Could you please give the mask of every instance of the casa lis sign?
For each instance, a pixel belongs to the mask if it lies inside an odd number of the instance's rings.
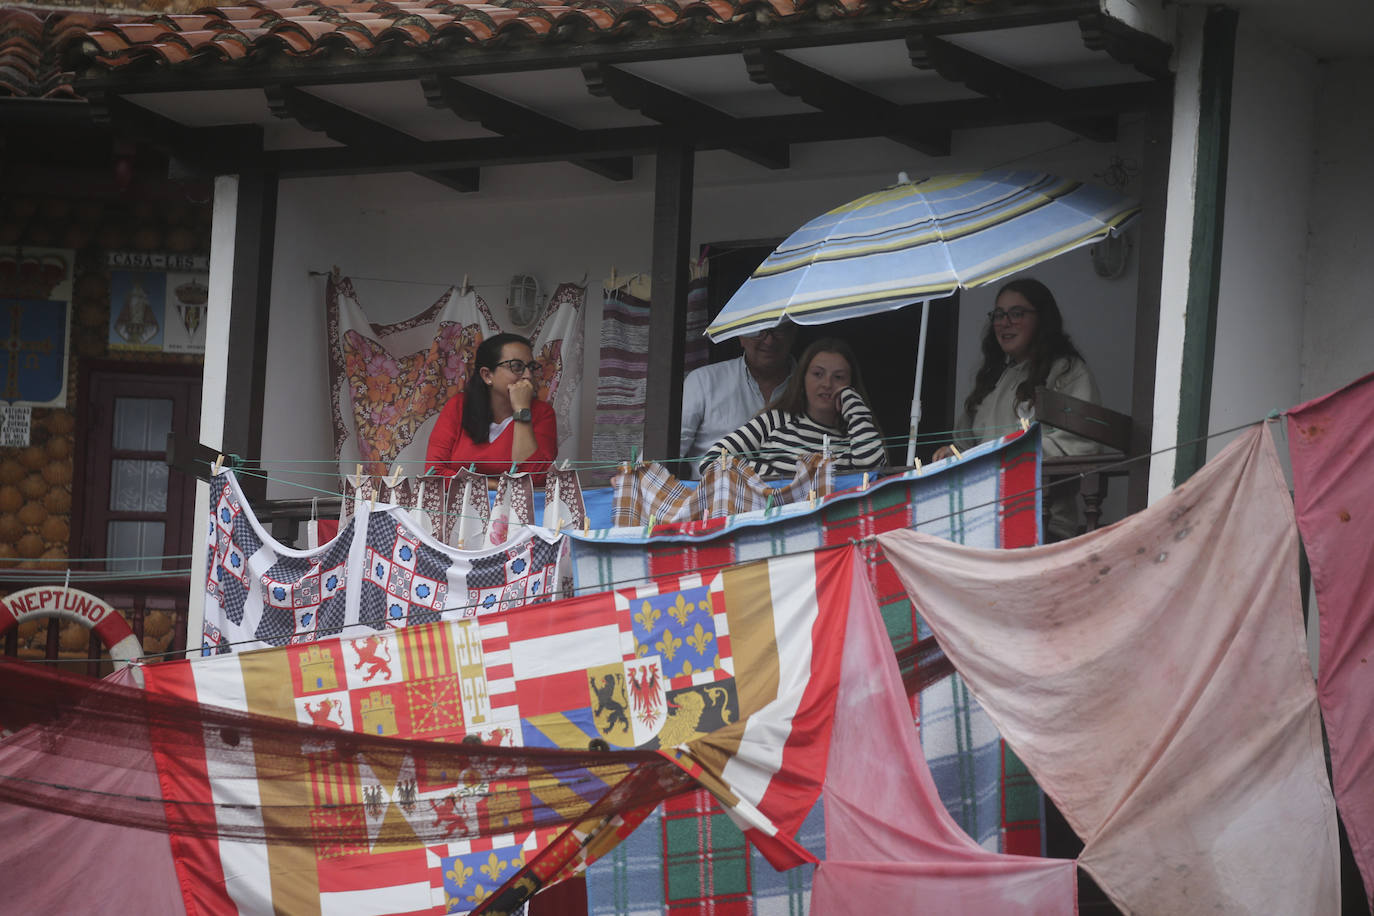
[[[39,586],[16,592],[0,600],[0,635],[24,621],[40,618],[55,617],[76,622],[93,631],[109,649],[111,657],[119,662],[125,663],[142,655],[139,641],[122,616],[103,600],[86,592],[68,587],[43,587]]]

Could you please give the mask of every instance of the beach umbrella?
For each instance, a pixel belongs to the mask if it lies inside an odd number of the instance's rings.
[[[930,301],[995,281],[1114,233],[1139,213],[1140,204],[1116,191],[1036,171],[997,169],[982,172],[943,175],[912,181],[901,175],[898,183],[836,208],[808,222],[779,245],[740,288],[706,329],[713,342],[761,332],[787,319],[799,324],[823,324],[923,303],[907,464],[913,461]]]

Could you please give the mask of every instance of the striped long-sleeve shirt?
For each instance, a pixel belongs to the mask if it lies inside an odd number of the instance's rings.
[[[835,468],[838,472],[873,470],[886,464],[882,437],[867,405],[854,389],[847,388],[840,394],[840,411],[844,425],[842,429],[826,427],[803,414],[790,414],[775,408],[765,411],[723,438],[706,455],[700,464],[703,468],[725,454],[735,454],[748,462],[762,476],[790,476],[795,473],[798,457],[804,454],[822,452],[825,436],[830,436],[830,453],[836,460]]]

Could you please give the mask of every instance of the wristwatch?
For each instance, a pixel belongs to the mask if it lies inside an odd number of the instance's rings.
[[[513,411],[512,418],[515,422],[531,422],[532,418],[532,411],[529,407],[518,409]]]

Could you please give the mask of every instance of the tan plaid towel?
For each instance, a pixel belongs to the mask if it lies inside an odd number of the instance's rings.
[[[612,524],[618,527],[665,523],[697,521],[743,513],[828,495],[832,491],[834,459],[811,453],[802,458],[792,481],[782,488],[771,487],[743,460],[728,454],[706,469],[694,491],[658,463],[642,464],[632,469],[627,464],[612,480],[613,493]]]

